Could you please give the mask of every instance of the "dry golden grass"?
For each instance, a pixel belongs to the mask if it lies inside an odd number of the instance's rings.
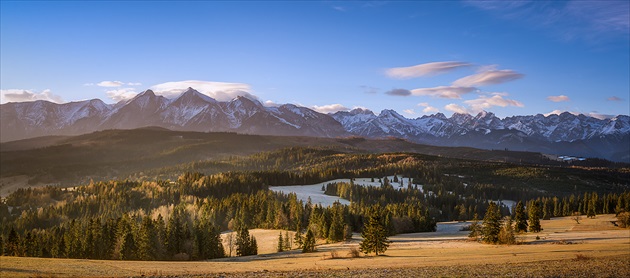
[[[283,277],[300,276],[308,277],[325,276],[387,277],[448,276],[546,276],[629,277],[630,270],[627,262],[630,258],[630,230],[617,228],[609,222],[615,218],[611,215],[604,215],[591,219],[584,219],[580,227],[567,217],[542,221],[543,233],[518,235],[525,244],[508,246],[479,244],[466,239],[466,232],[421,233],[400,235],[391,237],[392,243],[384,256],[363,256],[357,259],[347,255],[352,248],[356,248],[360,240],[318,246],[318,252],[303,254],[296,250],[279,253],[265,253],[271,245],[275,251],[279,231],[252,230],[261,245],[259,256],[229,258],[204,262],[144,262],[2,257],[0,264],[0,277],[67,276],[111,277],[132,276],[230,276]],[[331,260],[331,251],[340,256]]]

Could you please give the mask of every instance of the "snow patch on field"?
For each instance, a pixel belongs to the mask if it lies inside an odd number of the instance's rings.
[[[349,205],[350,201],[339,197],[326,195],[325,195],[321,188],[330,183],[350,183],[350,179],[337,179],[315,184],[307,185],[272,186],[268,188],[275,192],[280,192],[284,194],[295,193],[298,199],[307,202],[310,196],[312,204],[319,204],[323,206],[332,206],[335,201],[338,201],[342,204]],[[371,178],[354,178],[354,184],[361,186],[368,187],[366,186],[380,187],[381,183],[378,178],[375,178],[373,183]],[[402,184],[392,182],[394,177],[395,176],[388,176],[391,185],[395,188],[405,188],[408,184],[408,178],[402,178],[403,182]],[[418,189],[422,191],[422,186],[418,184]],[[401,179],[400,175],[398,179]]]

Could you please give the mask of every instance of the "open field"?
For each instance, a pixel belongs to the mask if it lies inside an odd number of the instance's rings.
[[[464,223],[440,223],[436,233],[403,234],[391,237],[392,244],[384,256],[363,256],[359,258],[349,258],[348,251],[359,246],[358,234],[352,241],[318,246],[318,252],[303,254],[296,250],[282,253],[271,253],[276,244],[278,231],[251,230],[258,237],[260,255],[199,262],[147,262],[1,257],[0,277],[67,276],[113,277],[130,276],[239,276],[275,277],[280,276],[356,276],[371,277],[422,276],[553,276],[620,277],[630,275],[630,230],[615,227],[609,222],[615,219],[613,215],[601,215],[593,219],[585,219],[578,225],[568,217],[542,221],[543,232],[536,234],[526,234],[519,237],[523,244],[510,246],[487,245],[469,241],[465,233],[458,230]],[[332,260],[333,251],[338,258]]]

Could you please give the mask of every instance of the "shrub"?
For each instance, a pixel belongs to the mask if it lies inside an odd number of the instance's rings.
[[[630,228],[630,212],[622,212],[617,215],[618,223],[619,227],[626,228]]]
[[[359,258],[360,256],[360,252],[356,247],[355,249],[354,247],[349,250],[348,255],[351,258]]]

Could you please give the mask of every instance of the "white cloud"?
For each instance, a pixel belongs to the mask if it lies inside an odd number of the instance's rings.
[[[428,96],[444,98],[453,99],[460,99],[461,95],[469,93],[476,89],[473,87],[469,87],[447,86],[437,86],[439,87],[427,88],[423,88],[415,89],[410,91],[413,95],[420,96]]]
[[[405,79],[418,77],[425,76],[430,76],[434,75],[443,74],[456,69],[470,66],[470,64],[465,62],[451,61],[447,61],[445,62],[436,62],[421,64],[413,66],[405,67],[391,68],[386,70],[385,74],[389,77],[397,79]]]
[[[317,105],[310,107],[314,110],[318,112],[326,114],[330,113],[334,113],[340,111],[346,111],[350,110],[350,109],[340,104],[328,104],[330,105],[317,106]]]
[[[281,105],[271,100],[268,100],[263,103],[265,105],[263,106],[270,107],[277,107]]]
[[[8,102],[27,102],[32,101],[43,100],[52,102],[57,103],[63,103],[64,101],[60,96],[52,94],[50,90],[48,89],[38,92],[32,90],[14,89],[7,89],[5,90],[0,90],[0,103],[4,104]]]
[[[133,88],[122,88],[118,89],[110,90],[106,91],[106,95],[111,99],[117,102],[124,100],[130,99],[134,97],[139,93]]]
[[[417,113],[413,110],[415,109],[406,109],[402,111],[407,114],[412,115],[416,114]]]
[[[242,96],[257,100],[257,97],[249,93],[252,90],[248,84],[205,81],[193,80],[188,80],[186,81],[168,82],[155,85],[150,88],[152,90],[157,94],[169,98],[174,98],[178,96],[188,88],[192,88],[219,101],[228,101],[233,99],[238,96]]]
[[[620,102],[618,101],[623,101],[623,99],[616,96],[613,96],[606,99],[609,101],[615,101]]]
[[[547,99],[553,102],[563,102],[570,101],[570,98],[568,96],[564,95],[561,95],[557,96],[551,96],[547,97]]]
[[[472,87],[488,85],[499,84],[511,81],[522,78],[524,75],[511,70],[488,70],[464,77],[457,80],[452,83],[453,86],[466,87]]]
[[[136,82],[130,82],[126,84],[129,86],[138,86],[142,85],[142,83]]]
[[[551,115],[559,115],[563,113],[567,112],[576,116],[581,115],[583,115],[595,118],[602,120],[606,119],[610,119],[614,117],[616,115],[603,114],[596,111],[595,111],[588,113],[582,113],[573,111],[563,110],[554,110],[550,112],[543,115],[547,117]]]
[[[87,83],[83,84],[83,86],[93,86],[96,84],[92,83]]]
[[[98,83],[95,85],[102,87],[119,87],[125,85],[125,83],[120,81],[102,81]]]
[[[425,107],[422,111],[427,114],[434,113],[438,113],[440,110],[438,108],[430,106],[426,107]]]
[[[450,111],[455,113],[466,114],[470,114],[468,110],[464,107],[460,105],[454,103],[450,103],[444,107],[446,109],[444,110]]]
[[[470,108],[469,110],[475,113],[479,112],[483,110],[486,110],[494,106],[505,107],[509,106],[520,107],[524,107],[523,103],[518,101],[505,98],[503,96],[508,95],[503,93],[494,93],[491,97],[485,96],[481,96],[477,99],[464,101]]]
[[[424,107],[422,111],[427,114],[432,113],[436,113],[440,111],[438,108],[430,106],[430,104],[425,102],[421,103],[419,103],[418,106],[423,107]]]

